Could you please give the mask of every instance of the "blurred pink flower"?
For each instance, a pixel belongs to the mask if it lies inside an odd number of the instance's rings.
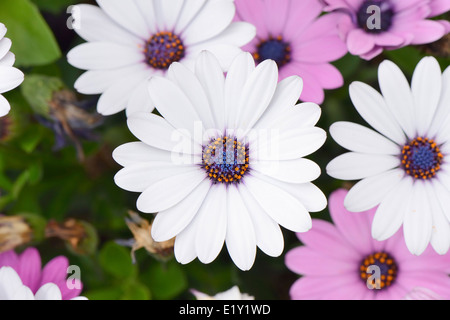
[[[410,254],[404,242],[401,230],[388,240],[380,242],[371,237],[371,224],[375,210],[370,210],[365,213],[353,213],[346,210],[343,203],[348,191],[341,189],[332,193],[329,200],[330,213],[335,225],[321,219],[313,219],[313,227],[309,232],[296,234],[304,245],[291,250],[286,254],[285,263],[290,270],[303,276],[294,283],[290,290],[291,299],[297,300],[361,300],[365,299],[390,300],[402,300],[409,292],[418,287],[424,287],[445,299],[450,299],[450,254],[439,255],[429,247],[420,257]],[[375,267],[379,267],[379,289],[370,286],[377,282],[372,283]]]
[[[72,289],[67,286],[67,270],[69,266],[69,263],[67,258],[63,256],[56,257],[51,260],[42,268],[40,255],[37,249],[33,248],[29,248],[19,255],[12,250],[0,254],[0,268],[7,266],[13,268],[17,273],[25,286],[29,287],[34,295],[43,286],[48,283],[54,283],[59,287],[63,300],[69,300],[78,296],[82,290],[82,286],[81,282]]]
[[[450,31],[450,22],[444,21],[427,20],[450,10],[450,1],[445,0],[332,0],[322,0],[328,5],[324,10],[344,13],[339,22],[339,28],[342,38],[346,41],[349,52],[369,61],[378,55],[384,50],[392,50],[411,45],[425,44],[438,40]],[[371,6],[376,6],[379,11]]]
[[[335,89],[343,86],[343,78],[338,69],[329,63],[343,57],[347,52],[346,46],[338,34],[337,25],[340,14],[329,14],[319,17],[322,12],[323,6],[319,0],[236,0],[236,20],[249,22],[257,27],[257,37],[242,49],[253,54],[257,63],[269,59],[275,60],[279,68],[279,80],[294,75],[300,76],[304,82],[304,89],[301,96],[301,100],[321,104],[324,99],[324,89]]]

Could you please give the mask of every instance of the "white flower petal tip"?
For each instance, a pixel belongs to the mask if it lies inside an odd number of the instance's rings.
[[[206,265],[215,260],[225,245],[234,264],[243,271],[251,270],[255,261],[257,248],[275,258],[283,253],[284,241],[280,226],[295,232],[305,232],[311,229],[312,221],[309,213],[323,210],[327,202],[323,193],[310,182],[320,177],[321,171],[317,164],[303,157],[314,152],[322,146],[326,138],[326,132],[316,126],[321,114],[320,106],[312,103],[296,104],[304,83],[297,77],[290,77],[278,83],[278,69],[275,61],[265,61],[257,66],[250,53],[243,53],[234,59],[229,72],[225,76],[217,58],[208,51],[201,51],[197,57],[193,71],[176,62],[170,67],[168,77],[154,77],[148,84],[150,95],[162,117],[153,114],[137,112],[129,116],[127,121],[130,131],[141,141],[124,144],[115,150],[112,157],[125,168],[116,173],[115,181],[118,186],[128,191],[141,193],[137,201],[138,210],[148,213],[157,213],[151,233],[158,240],[166,240],[175,237],[174,254],[178,263],[187,264],[197,258]],[[173,156],[174,152],[196,160],[179,164]],[[279,132],[276,137],[266,133]],[[179,140],[175,133],[182,133]]]
[[[193,70],[193,63],[200,52],[207,50],[212,52],[217,57],[222,71],[227,71],[231,62],[256,35],[256,29],[253,25],[243,22],[234,22],[235,6],[234,1],[205,1],[191,0],[170,2],[131,0],[125,5],[119,1],[99,1],[99,6],[84,4],[74,6],[72,13],[78,26],[74,30],[87,42],[74,47],[67,55],[68,62],[78,69],[87,70],[76,82],[75,88],[85,94],[101,94],[98,106],[98,112],[106,116],[112,115],[125,110],[127,116],[140,111],[146,112],[153,109],[155,104],[146,97],[145,82],[152,76],[167,76],[170,65],[176,62],[180,63]]]
[[[334,140],[343,147],[351,151],[337,157],[328,163],[326,170],[330,176],[343,180],[361,180],[352,187],[343,203],[349,211],[360,212],[372,209],[376,211],[372,224],[372,238],[381,241],[389,239],[403,226],[403,233],[406,246],[410,253],[417,256],[422,255],[430,244],[438,254],[445,254],[449,250],[450,240],[449,212],[450,182],[447,147],[450,140],[450,102],[447,88],[450,82],[447,70],[442,74],[439,64],[434,57],[425,57],[420,61],[415,70],[410,84],[398,66],[391,61],[385,60],[380,64],[378,74],[382,94],[364,83],[355,82],[350,85],[350,97],[358,112],[374,130],[353,123],[339,122],[330,126],[330,132]]]

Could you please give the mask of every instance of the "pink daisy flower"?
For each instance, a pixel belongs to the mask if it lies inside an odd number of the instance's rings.
[[[301,76],[304,81],[304,89],[300,99],[321,104],[324,99],[324,89],[335,89],[343,86],[343,78],[338,69],[329,63],[343,57],[347,52],[345,44],[339,36],[337,29],[337,24],[340,14],[329,14],[319,17],[324,6],[317,0],[235,0],[237,12],[235,20],[249,22],[257,27],[257,37],[242,49],[251,53],[258,63],[270,58],[278,63],[280,80],[293,75]]]
[[[79,296],[82,289],[82,282],[76,283],[75,288],[71,289],[68,286],[66,281],[68,275],[67,270],[69,266],[69,263],[67,258],[63,256],[56,257],[51,260],[42,268],[40,255],[37,249],[33,248],[29,248],[19,255],[12,250],[0,254],[0,268],[5,267],[11,267],[16,271],[24,285],[31,289],[31,290],[35,295],[40,288],[49,283],[57,285],[61,292],[62,300],[69,300]]]
[[[391,300],[400,300],[405,298],[410,292],[419,287],[430,290],[444,299],[450,299],[450,254],[439,255],[429,247],[421,257],[410,254],[404,242],[401,230],[387,240],[382,242],[372,239],[370,230],[375,209],[369,210],[365,214],[348,212],[344,206],[344,199],[348,190],[341,189],[332,193],[329,200],[330,213],[335,225],[323,220],[314,219],[312,229],[306,233],[297,233],[298,237],[304,245],[291,250],[286,254],[285,263],[290,270],[304,276],[293,284],[290,290],[290,297],[295,300],[316,300],[320,299],[329,300],[360,300],[364,299]],[[378,276],[375,281],[376,270]]]
[[[441,38],[450,31],[450,23],[446,21],[427,20],[450,10],[450,1],[445,0],[322,0],[328,5],[324,11],[336,11],[344,13],[339,21],[339,28],[342,38],[346,41],[349,52],[369,61],[378,55],[384,50],[392,50],[411,45],[419,45],[433,42]]]

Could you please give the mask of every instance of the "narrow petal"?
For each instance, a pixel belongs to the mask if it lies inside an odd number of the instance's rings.
[[[219,254],[223,246],[225,240],[227,229],[227,190],[221,186],[213,186],[195,218],[196,222],[195,249],[199,259],[201,262],[207,264],[213,261]]]
[[[251,269],[253,265],[256,255],[256,238],[252,220],[250,215],[238,190],[235,186],[231,186],[227,191],[228,198],[227,213],[227,229],[225,238],[227,249],[233,261],[237,267],[244,271]]]
[[[139,211],[147,213],[154,213],[166,210],[172,207],[178,203],[191,193],[193,189],[197,187],[206,177],[202,169],[193,167],[193,169],[188,171],[183,174],[172,176],[158,181],[146,189],[139,197],[137,201],[137,207]]]
[[[356,180],[376,175],[397,167],[400,165],[400,161],[398,157],[386,155],[365,154],[363,153],[350,152],[339,156],[332,160],[326,167],[327,173],[334,178],[345,180]]]

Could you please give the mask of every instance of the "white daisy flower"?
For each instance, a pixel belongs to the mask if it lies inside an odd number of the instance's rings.
[[[275,61],[268,60],[256,66],[250,53],[241,53],[233,62],[225,78],[219,63],[212,53],[205,51],[199,55],[194,73],[180,63],[173,63],[169,69],[168,78],[154,77],[149,82],[150,95],[162,117],[148,113],[136,113],[128,118],[128,127],[141,142],[128,143],[117,148],[113,154],[114,159],[124,167],[115,177],[116,184],[125,190],[142,193],[137,200],[137,210],[146,213],[158,213],[153,223],[152,234],[155,241],[165,241],[175,237],[175,258],[184,265],[197,258],[206,265],[216,259],[225,243],[232,260],[242,270],[249,270],[254,262],[257,246],[268,255],[276,257],[282,253],[284,242],[280,226],[296,232],[306,232],[312,227],[309,212],[322,211],[326,206],[326,199],[323,193],[310,182],[319,177],[321,170],[313,161],[301,158],[314,152],[322,146],[326,139],[325,131],[315,126],[321,115],[321,107],[312,103],[296,104],[303,88],[301,77],[293,76],[278,83],[278,70]]]
[[[241,293],[239,287],[235,286],[223,292],[217,293],[216,295],[212,296],[209,295],[205,293],[192,289],[191,291],[197,300],[255,300],[255,298],[245,293]]]
[[[9,51],[11,47],[12,43],[10,39],[5,37],[7,30],[4,24],[0,23],[0,118],[8,114],[11,108],[9,103],[5,97],[2,94],[11,90],[17,87],[23,82],[24,78],[24,74],[18,69],[13,67],[15,60],[14,54]]]
[[[354,105],[361,116],[379,133],[358,124],[347,122],[339,122],[331,125],[330,132],[335,141],[351,152],[338,156],[327,165],[327,173],[334,178],[345,180],[361,180],[352,187],[345,199],[345,206],[349,211],[361,212],[378,206],[372,226],[372,237],[381,241],[391,237],[403,224],[405,242],[410,252],[416,255],[422,254],[430,242],[435,251],[444,255],[450,246],[450,68],[446,69],[443,75],[436,59],[432,57],[426,57],[421,60],[413,74],[411,88],[403,73],[393,62],[385,61],[379,67],[379,82],[382,94],[364,83],[355,82],[350,85],[350,95]]]
[[[75,30],[87,42],[76,47],[68,53],[68,62],[79,69],[88,70],[75,82],[75,88],[82,94],[102,94],[98,103],[98,112],[104,115],[111,115],[126,109],[127,115],[136,111],[152,111],[154,107],[148,96],[146,80],[153,75],[164,76],[172,62],[179,62],[192,68],[196,57],[202,50],[209,50],[219,58],[222,68],[226,71],[233,58],[241,52],[241,47],[251,41],[257,33],[253,25],[243,22],[233,22],[235,7],[234,0],[96,0],[100,7],[86,4],[77,5],[72,8]]]
[[[13,268],[9,267],[2,267],[0,270],[0,300],[62,300],[62,296],[61,292],[59,288],[56,284],[52,283],[47,283],[45,284],[37,290],[35,295],[30,288],[23,284],[21,279],[17,272]],[[88,300],[84,297],[81,296],[70,299],[73,300]]]

